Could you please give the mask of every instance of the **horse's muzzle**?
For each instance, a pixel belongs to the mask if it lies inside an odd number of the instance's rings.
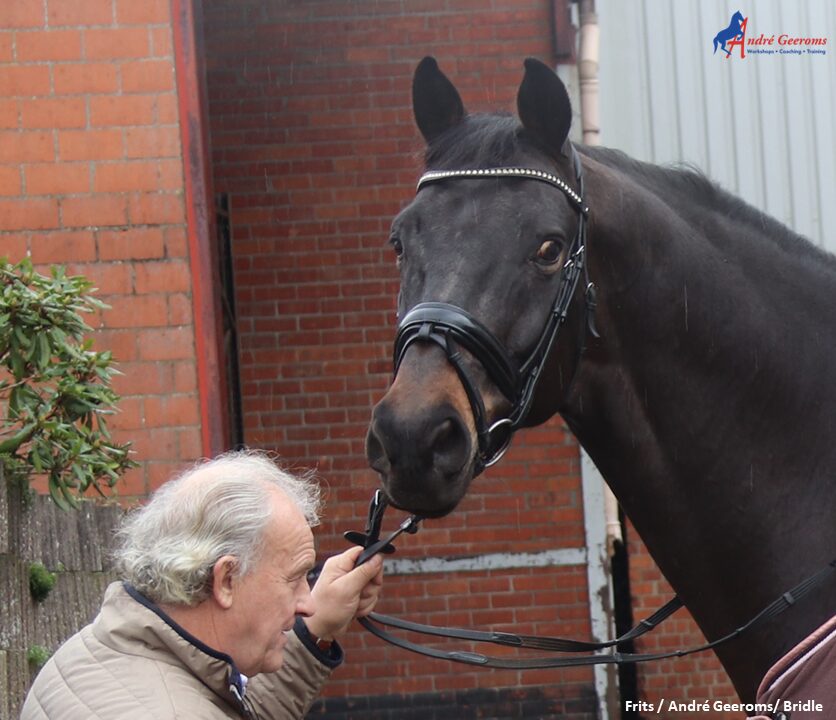
[[[382,484],[391,503],[401,509],[426,517],[439,517],[452,511],[466,493],[474,474],[478,455],[475,428],[467,396],[455,372],[440,349],[432,343],[413,345],[386,394],[374,408],[366,442],[366,453],[369,464],[380,475]]]

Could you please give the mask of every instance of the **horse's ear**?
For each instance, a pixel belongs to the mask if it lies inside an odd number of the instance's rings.
[[[465,116],[466,112],[458,92],[450,80],[441,72],[435,59],[431,57],[425,57],[418,65],[414,74],[412,91],[413,101],[413,108],[417,126],[428,143],[445,131],[461,122]]]
[[[525,74],[519,89],[517,98],[518,114],[525,129],[530,133],[555,156],[561,153],[569,132],[572,116],[572,111],[568,93],[563,83],[551,69],[537,59],[529,58],[525,60]]]

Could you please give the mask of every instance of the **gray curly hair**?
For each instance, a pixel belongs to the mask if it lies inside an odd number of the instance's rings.
[[[295,503],[311,527],[319,523],[320,489],[309,473],[297,478],[278,467],[268,455],[258,451],[244,450],[227,453],[208,461],[203,461],[161,487],[152,496],[149,503],[126,518],[117,535],[116,565],[123,579],[156,603],[194,605],[208,597],[214,563],[226,554],[238,559],[238,572],[243,575],[250,571],[259,558],[265,531],[271,516],[270,488],[278,487]]]

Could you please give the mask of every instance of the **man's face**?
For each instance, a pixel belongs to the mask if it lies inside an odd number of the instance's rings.
[[[297,615],[308,616],[313,613],[314,607],[306,575],[315,563],[315,551],[313,535],[303,515],[281,491],[271,489],[274,499],[274,512],[266,532],[264,545],[259,560],[248,574],[235,577],[233,603],[226,618],[229,622],[228,637],[232,638],[232,650],[230,654],[241,672],[248,676],[277,670],[282,663],[284,647]]]

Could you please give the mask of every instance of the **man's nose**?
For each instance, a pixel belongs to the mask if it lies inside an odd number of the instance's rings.
[[[309,617],[313,615],[315,610],[315,603],[309,587],[306,585],[302,589],[297,598],[296,609],[296,615],[303,617]]]

